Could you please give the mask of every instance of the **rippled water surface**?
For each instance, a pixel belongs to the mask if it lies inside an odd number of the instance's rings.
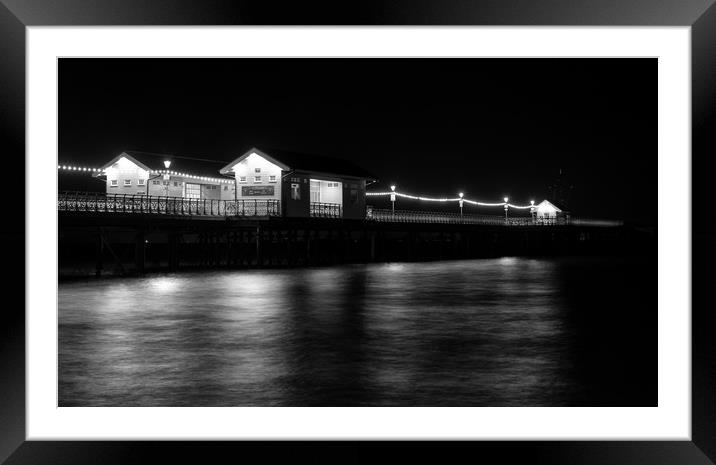
[[[656,405],[656,265],[610,258],[533,259],[503,258],[465,261],[355,265],[308,269],[215,271],[63,283],[59,287],[59,404],[63,406],[383,406],[439,406]]]

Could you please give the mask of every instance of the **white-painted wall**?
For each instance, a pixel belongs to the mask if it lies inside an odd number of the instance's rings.
[[[557,214],[560,210],[547,201],[542,201],[536,208],[536,216],[539,218],[555,218]]]
[[[281,200],[281,180],[282,172],[281,168],[255,153],[253,153],[232,167],[235,175],[238,190],[237,195],[237,199],[270,199]],[[250,187],[273,186],[274,190],[274,195],[244,195],[242,191],[245,186]],[[255,176],[260,176],[260,182],[255,181]],[[245,182],[241,182],[242,175],[246,177]],[[271,182],[271,176],[274,176],[275,181]],[[257,169],[261,171],[256,172]]]
[[[171,175],[167,179],[162,175],[152,174],[148,171],[143,169],[127,158],[123,157],[105,171],[106,175],[106,192],[110,194],[129,195],[148,194],[154,196],[183,197],[186,183],[200,184],[202,199],[234,200],[234,183],[213,183],[181,176]],[[117,186],[112,186],[112,180],[117,180]],[[130,184],[125,186],[125,180],[129,180]],[[143,185],[139,185],[140,179],[144,181]]]
[[[134,195],[146,193],[147,188],[146,184],[149,177],[149,172],[141,168],[125,157],[121,157],[115,164],[105,170],[107,179],[106,190],[107,194],[119,194]],[[112,186],[112,180],[117,181],[117,186]],[[125,185],[127,179],[131,184]],[[138,183],[143,179],[144,185]]]

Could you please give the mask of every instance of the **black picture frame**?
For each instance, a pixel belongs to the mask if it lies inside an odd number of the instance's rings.
[[[713,464],[716,460],[716,339],[713,335],[715,317],[706,292],[710,279],[709,268],[716,258],[716,221],[707,208],[709,200],[706,163],[716,152],[716,7],[713,0],[621,0],[552,0],[515,2],[502,0],[408,0],[345,2],[292,2],[283,6],[272,2],[213,0],[93,0],[0,0],[0,149],[5,165],[24,173],[25,137],[25,27],[44,25],[444,25],[512,25],[691,26],[692,45],[692,417],[692,441],[517,441],[421,442],[228,442],[26,441],[25,394],[25,354],[24,263],[21,244],[25,242],[24,209],[20,220],[16,193],[25,191],[29,174],[15,175],[10,187],[15,202],[0,231],[5,251],[16,250],[14,258],[6,254],[6,295],[20,295],[17,302],[3,306],[0,330],[0,372],[2,376],[2,394],[0,398],[0,458],[9,464],[168,463],[234,463],[238,461],[263,462],[275,459],[287,462],[372,462],[391,454],[399,454],[403,461],[415,457],[437,463],[460,457],[492,463],[607,464]]]

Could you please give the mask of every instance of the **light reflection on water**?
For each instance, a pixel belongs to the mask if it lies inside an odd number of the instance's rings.
[[[600,273],[593,273],[593,262],[505,258],[492,260],[356,265],[311,269],[216,271],[67,283],[59,286],[59,405],[172,406],[275,406],[336,405],[469,406],[632,404],[656,402],[643,379],[631,383],[621,377],[621,388],[585,372],[583,363],[608,372],[603,357],[614,357],[613,368],[622,375],[614,350],[601,351],[579,342],[594,320],[573,316],[581,307],[593,313],[593,300],[582,306],[566,288],[575,270],[605,285],[619,286],[623,264],[600,261]],[[601,345],[593,335],[585,338],[592,345]],[[617,335],[612,341],[623,343]]]

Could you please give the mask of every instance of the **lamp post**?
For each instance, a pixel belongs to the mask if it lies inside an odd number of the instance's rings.
[[[531,217],[534,223],[535,220],[535,213],[534,200],[530,200],[531,207],[530,209]]]
[[[396,186],[394,185],[392,185],[390,186],[391,190],[391,194],[390,198],[392,207],[392,214],[394,220],[395,208],[395,203],[396,199],[395,190]]]
[[[504,203],[505,219],[506,223],[508,220],[508,197],[504,197]]]
[[[464,195],[461,191],[459,194],[459,203],[460,213],[461,219],[463,216],[463,197]]]
[[[165,173],[162,177],[163,183],[164,184],[165,196],[168,197],[169,189],[169,183],[170,177],[169,172],[168,170],[171,165],[171,161],[166,159],[163,163],[165,167]]]

